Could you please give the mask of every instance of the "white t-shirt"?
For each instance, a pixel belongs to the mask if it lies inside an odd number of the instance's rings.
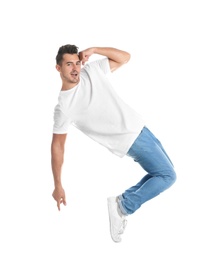
[[[108,58],[104,58],[86,64],[81,70],[80,82],[72,89],[65,91],[60,91],[58,102],[55,108],[54,115],[54,120],[53,133],[58,134],[62,134],[67,133],[70,125],[73,125],[95,141],[107,148],[117,156],[122,157],[127,154],[128,151],[131,146],[140,133],[145,124],[145,123],[141,116],[131,108],[120,98],[112,87],[107,75],[110,71],[109,62]]]

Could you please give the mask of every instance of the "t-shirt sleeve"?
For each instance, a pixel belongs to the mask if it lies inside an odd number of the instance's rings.
[[[68,129],[71,123],[71,121],[61,110],[58,104],[55,108],[54,113],[54,118],[53,133],[56,134],[64,134],[68,132]]]
[[[107,74],[111,73],[109,62],[109,59],[106,57],[92,62],[91,63],[90,65],[94,65],[95,67],[95,65],[105,73],[103,74]]]
[[[99,60],[100,66],[100,67],[103,71],[105,74],[111,73],[109,61],[110,60],[106,57],[106,58],[101,59],[103,60]]]

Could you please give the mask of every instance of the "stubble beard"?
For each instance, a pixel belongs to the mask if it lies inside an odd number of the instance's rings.
[[[76,84],[79,83],[80,80],[78,76],[77,77],[77,78],[70,80],[70,83]]]

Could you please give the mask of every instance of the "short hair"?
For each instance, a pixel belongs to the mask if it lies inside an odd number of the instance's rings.
[[[63,59],[63,55],[67,53],[70,54],[77,54],[78,56],[78,47],[75,45],[65,44],[67,45],[64,45],[60,47],[56,56],[56,64],[61,65]]]

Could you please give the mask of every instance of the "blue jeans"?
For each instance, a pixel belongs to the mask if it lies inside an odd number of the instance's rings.
[[[158,195],[162,192],[170,187],[174,183],[176,179],[176,174],[173,165],[171,161],[160,142],[150,131],[148,128],[144,127],[139,135],[129,150],[127,155],[133,158],[136,163],[137,161],[140,165],[147,173],[136,185],[129,188],[125,192],[118,196],[118,202],[121,210],[124,215],[128,215],[133,213],[140,208],[142,204]]]

